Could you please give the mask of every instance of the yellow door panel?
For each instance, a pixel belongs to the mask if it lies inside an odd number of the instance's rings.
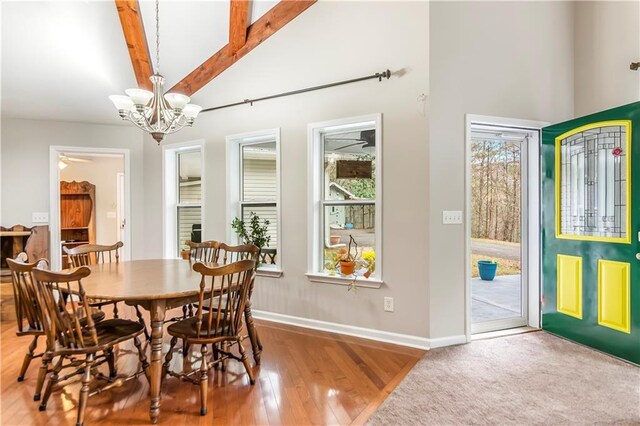
[[[558,254],[557,259],[557,311],[567,315],[582,319],[582,257]]]
[[[598,260],[598,324],[626,333],[630,333],[630,263],[602,260]]]

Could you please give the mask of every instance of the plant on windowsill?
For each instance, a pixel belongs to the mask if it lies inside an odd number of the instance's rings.
[[[356,261],[358,254],[357,248],[358,246],[355,240],[352,235],[349,235],[350,240],[349,241],[348,248],[341,248],[338,252],[337,261],[334,267],[340,266],[340,270],[341,274],[346,276],[351,275],[354,273]],[[352,252],[352,244],[354,245],[355,255]]]
[[[354,273],[353,278],[350,282],[348,286],[348,291],[352,290],[355,292],[357,291],[356,280],[359,275],[360,271],[365,270],[362,276],[368,279],[375,271],[375,250],[369,250],[362,253],[362,258],[355,261],[358,272]]]
[[[269,246],[270,236],[268,233],[269,220],[265,219],[260,224],[260,217],[255,212],[251,212],[249,217],[248,224],[236,217],[231,224],[232,228],[243,242],[245,244],[253,244],[261,249]]]

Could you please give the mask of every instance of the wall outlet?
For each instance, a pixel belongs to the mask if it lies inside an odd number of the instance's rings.
[[[445,224],[462,224],[463,222],[463,212],[461,211],[443,211],[442,214],[442,223]]]
[[[32,214],[32,223],[48,223],[49,221],[49,216],[48,212],[35,212],[33,213]]]
[[[384,297],[384,311],[389,312],[393,312],[394,310],[394,299],[391,297]]]

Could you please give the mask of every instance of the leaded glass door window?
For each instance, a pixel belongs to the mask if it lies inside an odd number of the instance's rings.
[[[629,151],[630,125],[629,121],[611,121],[595,123],[578,128],[563,134],[556,139],[556,173],[559,178],[556,182],[557,223],[556,236],[560,238],[599,241],[630,242],[630,205],[628,184],[630,179]]]

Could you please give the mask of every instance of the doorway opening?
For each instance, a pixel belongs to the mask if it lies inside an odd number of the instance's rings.
[[[130,260],[130,234],[127,221],[129,211],[128,150],[69,147],[51,147],[50,154],[51,203],[50,201],[51,255],[52,267],[62,269],[70,267],[64,250],[86,244],[113,245],[119,240],[125,244],[120,254],[122,260]]]
[[[510,120],[472,121],[468,122],[467,242],[468,276],[467,309],[468,325],[471,333],[481,333],[525,326],[539,327],[539,283],[538,262],[539,258],[538,159],[540,136],[539,126],[517,124]]]

